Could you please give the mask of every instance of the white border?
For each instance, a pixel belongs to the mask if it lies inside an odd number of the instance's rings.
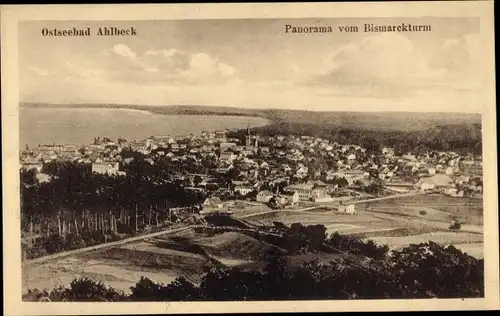
[[[6,315],[91,314],[180,313],[215,313],[344,311],[447,310],[479,310],[500,308],[499,289],[497,172],[496,127],[493,25],[493,1],[431,2],[341,3],[253,4],[200,4],[166,5],[162,4],[90,5],[1,6],[2,113],[3,234],[4,246],[4,298]],[[484,87],[483,99],[479,100],[483,107],[483,160],[484,166],[485,254],[486,286],[484,299],[380,300],[333,301],[228,302],[117,303],[25,303],[21,301],[21,258],[20,253],[19,196],[18,151],[19,147],[18,98],[17,27],[20,20],[136,20],[163,19],[295,18],[376,17],[420,17],[424,16],[441,17],[481,17],[481,35],[488,44],[483,61],[491,71],[487,74],[491,84]]]

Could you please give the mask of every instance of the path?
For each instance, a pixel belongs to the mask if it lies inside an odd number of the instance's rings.
[[[320,204],[322,205],[317,205],[300,209],[283,209],[266,211],[262,212],[243,215],[239,216],[235,213],[235,218],[242,219],[250,218],[256,216],[260,216],[274,213],[287,212],[302,212],[317,209],[328,207],[331,207],[331,204],[325,203]],[[347,202],[347,204],[357,204],[366,203],[384,200],[413,196],[424,194],[426,194],[422,192],[413,192],[409,193],[399,194],[394,195],[376,198],[371,199],[359,200],[355,200]],[[334,202],[334,206],[338,206],[338,202]]]
[[[24,261],[22,265],[30,265],[42,263],[51,260],[62,258],[64,257],[95,250],[116,246],[157,237],[165,235],[172,234],[191,229],[200,228],[208,228],[216,230],[226,230],[242,232],[256,232],[260,234],[271,235],[279,237],[283,235],[258,230],[258,227],[252,228],[239,228],[231,226],[218,226],[196,225],[191,225],[176,229],[157,232],[134,237],[126,238],[122,240],[118,241],[105,243],[88,247],[81,248],[73,250],[61,252]]]
[[[355,204],[366,203],[384,200],[392,199],[397,198],[408,197],[413,196],[426,194],[423,192],[410,192],[412,193],[407,193],[399,194],[388,196],[370,199],[354,201],[348,203],[351,204]]]
[[[133,242],[164,235],[171,234],[187,230],[194,226],[186,226],[180,228],[169,230],[165,230],[158,232],[143,235],[139,236],[126,238],[122,240],[111,242],[101,244],[88,247],[81,248],[73,250],[65,251],[24,261],[22,265],[28,265],[40,263],[50,260],[56,259],[76,254],[100,249],[124,244]]]

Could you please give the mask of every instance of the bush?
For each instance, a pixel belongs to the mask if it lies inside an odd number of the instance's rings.
[[[133,300],[142,301],[157,301],[161,300],[162,285],[155,283],[149,279],[142,276],[139,281],[134,286],[130,288],[132,293],[130,296]]]
[[[69,288],[58,288],[50,294],[52,298],[58,297],[68,301],[80,302],[101,301],[117,301],[122,299],[125,297],[123,293],[109,287],[107,287],[101,282],[96,282],[88,278],[83,277],[72,281]]]
[[[48,291],[47,290],[41,291],[37,289],[29,289],[24,295],[23,293],[22,300],[25,301],[40,301],[44,299],[49,298],[50,295]]]
[[[326,240],[326,244],[332,247],[344,252],[348,252],[365,256],[370,258],[377,259],[383,259],[387,254],[389,250],[389,246],[385,245],[380,246],[371,240],[365,242],[359,237],[348,235],[341,235],[337,232],[335,232]]]
[[[427,211],[423,210],[422,210],[418,212],[420,213],[419,214],[423,216],[427,215]]]
[[[416,245],[414,244],[399,251],[393,252],[391,259],[392,268],[399,287],[399,291],[401,295],[409,297],[437,297],[442,298],[465,297],[484,297],[484,262],[468,255],[462,252],[453,246],[445,247],[433,242],[429,242]]]

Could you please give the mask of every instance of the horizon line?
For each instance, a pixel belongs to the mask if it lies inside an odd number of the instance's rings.
[[[104,109],[107,106],[114,106],[118,108],[122,106],[147,107],[152,108],[187,107],[202,107],[225,108],[254,111],[271,111],[275,110],[300,112],[319,113],[345,112],[362,113],[403,113],[436,114],[457,114],[478,115],[482,116],[482,112],[468,112],[446,111],[420,111],[398,110],[379,110],[381,111],[373,110],[374,111],[366,110],[359,111],[353,110],[345,110],[341,109],[331,110],[317,110],[303,109],[281,108],[272,108],[266,107],[252,108],[234,105],[220,105],[198,104],[168,104],[160,105],[142,104],[120,103],[100,103],[94,102],[72,103],[52,103],[46,102],[24,101],[19,101],[20,106],[23,104],[57,106],[96,106],[101,105]]]

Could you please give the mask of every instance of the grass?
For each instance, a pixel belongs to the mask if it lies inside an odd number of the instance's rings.
[[[419,196],[404,197],[396,199],[366,203],[362,209],[373,212],[378,212],[402,216],[411,216],[440,221],[450,221],[452,216],[456,216],[463,222],[467,224],[479,225],[483,225],[483,204],[481,199],[457,198],[449,197],[441,195],[417,195]]]
[[[376,231],[364,233],[350,234],[362,238],[385,237],[399,237],[412,236],[429,233],[441,231],[446,231],[437,228],[429,227],[403,227],[399,228],[396,228],[392,230],[380,231]]]

